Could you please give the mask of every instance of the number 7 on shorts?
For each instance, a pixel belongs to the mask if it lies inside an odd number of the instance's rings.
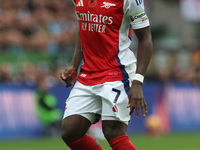
[[[117,89],[113,88],[112,87],[112,91],[117,93],[117,94],[113,102],[113,103],[117,103],[117,101],[120,95],[121,91]]]

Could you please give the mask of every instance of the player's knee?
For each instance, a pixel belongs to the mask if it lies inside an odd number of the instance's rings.
[[[73,126],[66,120],[63,120],[61,128],[61,136],[62,138],[65,142],[66,143],[72,142],[78,139],[76,137],[77,133],[76,135],[77,130],[75,130]]]
[[[125,135],[126,133],[126,125],[122,123],[114,121],[103,121],[102,123],[102,127],[105,138],[109,141],[121,135]]]
[[[73,142],[72,141],[73,138],[74,140],[73,135],[72,131],[71,131],[66,127],[62,124],[61,135],[62,139],[67,143],[69,142]]]
[[[114,132],[118,132],[115,130],[115,127],[111,126],[110,125],[106,123],[107,124],[103,123],[102,126],[103,132],[105,137],[108,141],[114,138],[115,138],[116,133]]]
[[[112,133],[114,132],[110,132],[112,131],[106,128],[103,128],[103,133],[105,137],[108,141],[112,139],[113,139],[113,134]]]
[[[75,141],[79,139],[85,135],[87,131],[90,126],[91,122],[86,119],[80,116],[76,115],[77,116],[71,116],[64,119],[63,118],[61,129],[61,135],[63,140],[67,143]]]

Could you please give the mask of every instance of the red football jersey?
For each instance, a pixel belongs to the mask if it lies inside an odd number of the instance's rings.
[[[77,80],[83,84],[88,85],[93,85],[100,84],[106,82],[122,80],[130,78],[134,75],[136,68],[136,58],[133,52],[129,47],[131,43],[131,37],[130,33],[131,25],[133,29],[145,28],[143,27],[149,26],[149,22],[144,10],[144,5],[142,0],[80,0],[76,0],[75,3],[77,16],[79,23],[80,41],[81,41],[83,57],[83,64],[81,67],[81,71],[79,75]]]

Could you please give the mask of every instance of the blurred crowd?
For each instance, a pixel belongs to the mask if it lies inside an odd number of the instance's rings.
[[[62,82],[59,76],[60,70],[58,69],[52,69],[48,68],[47,64],[43,63],[45,64],[32,65],[34,64],[28,62],[24,62],[23,65],[19,66],[20,67],[14,68],[12,64],[6,63],[2,63],[0,66],[0,85],[1,83],[12,84],[25,85],[33,87],[38,86],[40,83],[42,78],[48,83],[47,87],[52,87]]]
[[[63,45],[74,44],[75,38],[75,33],[77,29],[76,20],[74,9],[73,4],[68,0],[0,0],[0,51],[10,51],[19,52],[25,49],[28,50],[37,50],[46,51],[49,53],[55,54],[61,49]]]
[[[77,28],[77,23],[73,3],[69,0],[0,0],[0,55],[4,55],[4,52],[8,52],[15,55],[15,54],[19,55],[25,52],[32,52],[45,53],[50,56],[55,57],[61,52],[66,49],[70,45],[74,45]],[[57,76],[56,71],[57,70],[50,68],[44,61],[42,66],[32,64],[28,62],[24,62],[21,66],[15,64],[5,63],[0,63],[0,80],[9,83],[15,83],[33,85],[38,82],[37,81],[38,76],[48,74],[48,77],[52,80],[56,80]]]
[[[69,63],[72,56],[76,39],[77,25],[77,20],[73,3],[69,0],[0,0],[0,59],[3,58],[4,54],[8,53],[17,57],[24,53],[28,53],[35,52],[39,54],[42,53],[51,57],[53,59],[48,62],[42,60],[35,64],[34,64],[29,61],[11,62],[3,62],[0,60],[0,82],[12,83],[30,85],[35,85],[38,83],[40,76],[45,76],[51,86],[61,82],[59,75],[60,70]],[[174,48],[179,50],[173,50],[170,52],[157,44],[159,40],[156,37],[160,38],[162,31],[160,30],[152,24],[152,29],[154,45],[154,51],[152,59],[146,75],[147,79],[157,80],[165,82],[170,80],[183,81],[191,81],[195,78],[194,67],[200,60],[200,44],[199,44],[200,36],[197,40],[195,50],[188,50],[190,47],[180,50],[180,48]],[[166,47],[177,45],[180,44],[174,43],[177,39],[169,38],[172,44],[167,44],[166,41],[160,43],[164,43]],[[166,29],[165,35],[169,32]],[[134,49],[138,49],[135,46]]]

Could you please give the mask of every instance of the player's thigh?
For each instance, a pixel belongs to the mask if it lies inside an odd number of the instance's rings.
[[[62,136],[63,140],[67,142],[71,142],[76,140],[79,139],[85,135],[91,125],[91,122],[86,118],[80,115],[72,115],[67,117],[62,120],[62,128],[61,126],[62,132]]]
[[[126,124],[128,124],[129,120],[130,120],[130,116],[129,114],[130,110],[127,106],[129,102],[128,95],[130,88],[128,79],[126,82],[119,81],[113,82],[108,83],[104,85],[103,90],[104,91],[102,95],[102,120],[114,120],[122,122]]]

